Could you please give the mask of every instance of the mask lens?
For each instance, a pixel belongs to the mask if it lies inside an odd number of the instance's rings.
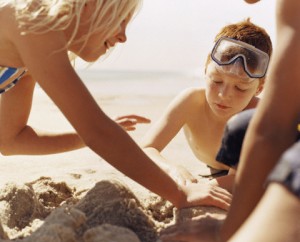
[[[219,65],[227,65],[232,64],[239,59],[243,61],[244,72],[245,71],[249,77],[254,78],[260,78],[265,76],[267,69],[269,61],[269,56],[264,52],[248,44],[241,41],[234,40],[226,37],[221,37],[215,45],[211,55],[212,59]]]

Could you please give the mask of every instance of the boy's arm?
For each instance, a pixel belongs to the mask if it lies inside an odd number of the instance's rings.
[[[185,185],[191,183],[197,183],[197,180],[187,169],[180,165],[164,158],[159,151],[153,148],[145,148],[144,151],[158,166],[168,174],[180,185]]]
[[[300,2],[296,0],[291,1],[278,1],[277,12],[277,44],[273,58],[270,67],[269,76],[266,82],[265,93],[249,126],[242,149],[241,159],[236,177],[235,188],[232,205],[229,213],[222,229],[222,237],[226,241],[241,225],[245,221],[256,205],[264,192],[264,184],[266,177],[277,162],[281,154],[295,141],[297,133],[296,130],[299,120],[300,104],[299,100],[300,86],[300,75],[299,71],[300,61],[300,28],[299,21]]]
[[[187,89],[182,92],[173,99],[158,120],[150,129],[143,138],[141,142],[141,146],[145,148],[149,147],[156,148],[160,153],[177,134],[182,127],[186,124],[188,115],[190,112],[192,104],[190,96],[193,89]]]
[[[178,95],[172,101],[159,119],[143,138],[141,142],[141,146],[151,159],[165,171],[169,174],[180,184],[184,184],[197,181],[192,175],[189,171],[184,168],[184,163],[182,166],[175,162],[169,160],[164,157],[161,153],[162,151],[168,144],[177,134],[181,128],[185,125],[192,109],[194,105],[193,101],[193,97],[194,89],[190,88],[183,91]]]
[[[230,192],[231,193],[233,192],[233,188],[235,176],[235,174],[229,174],[227,175],[215,178],[211,180],[210,179],[210,184],[219,186],[220,187]]]
[[[133,114],[129,114],[131,115],[124,115],[113,118],[113,120],[121,126],[124,130],[128,131],[132,131],[136,129],[136,125],[139,124],[146,124],[151,122],[151,120],[145,117]]]

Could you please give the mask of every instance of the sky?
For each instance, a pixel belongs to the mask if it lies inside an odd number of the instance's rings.
[[[241,0],[144,0],[141,10],[128,27],[127,32],[127,42],[116,47],[109,57],[99,61],[88,67],[88,69],[126,71],[181,72],[192,72],[202,69],[207,55],[213,46],[213,39],[217,32],[225,25],[239,21],[244,19],[250,17],[252,22],[265,28],[270,35],[274,46],[275,40],[275,0],[263,0],[256,4],[250,5]],[[78,60],[77,66],[80,68],[87,66]]]

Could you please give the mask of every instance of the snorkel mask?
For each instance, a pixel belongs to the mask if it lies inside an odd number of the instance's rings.
[[[263,78],[266,74],[269,62],[269,58],[268,54],[262,51],[247,43],[226,37],[221,37],[216,43],[211,53],[211,57],[213,60],[224,72],[233,74],[239,76],[246,76],[245,72],[249,78]]]

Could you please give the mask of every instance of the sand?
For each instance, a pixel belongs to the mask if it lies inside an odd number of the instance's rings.
[[[0,157],[1,174],[0,179],[0,241],[50,242],[96,242],[154,242],[158,240],[159,233],[162,229],[175,223],[181,223],[193,218],[210,214],[219,219],[224,219],[226,212],[220,209],[211,207],[200,207],[189,209],[177,210],[174,206],[130,179],[115,169],[86,147],[79,150],[62,154],[42,156],[22,156]],[[109,116],[113,116],[133,113],[145,116],[155,121],[174,95],[150,95],[149,96],[100,94],[95,90],[94,95],[98,103]],[[29,122],[33,126],[43,130],[68,131],[73,129],[44,93],[40,90],[35,94],[33,107]],[[179,133],[164,152],[165,156],[179,162],[184,161],[188,169],[195,175],[208,172],[207,168],[202,164],[198,162],[189,149],[184,139],[183,134]],[[139,125],[135,131],[129,133],[137,143],[149,128],[151,125]]]

